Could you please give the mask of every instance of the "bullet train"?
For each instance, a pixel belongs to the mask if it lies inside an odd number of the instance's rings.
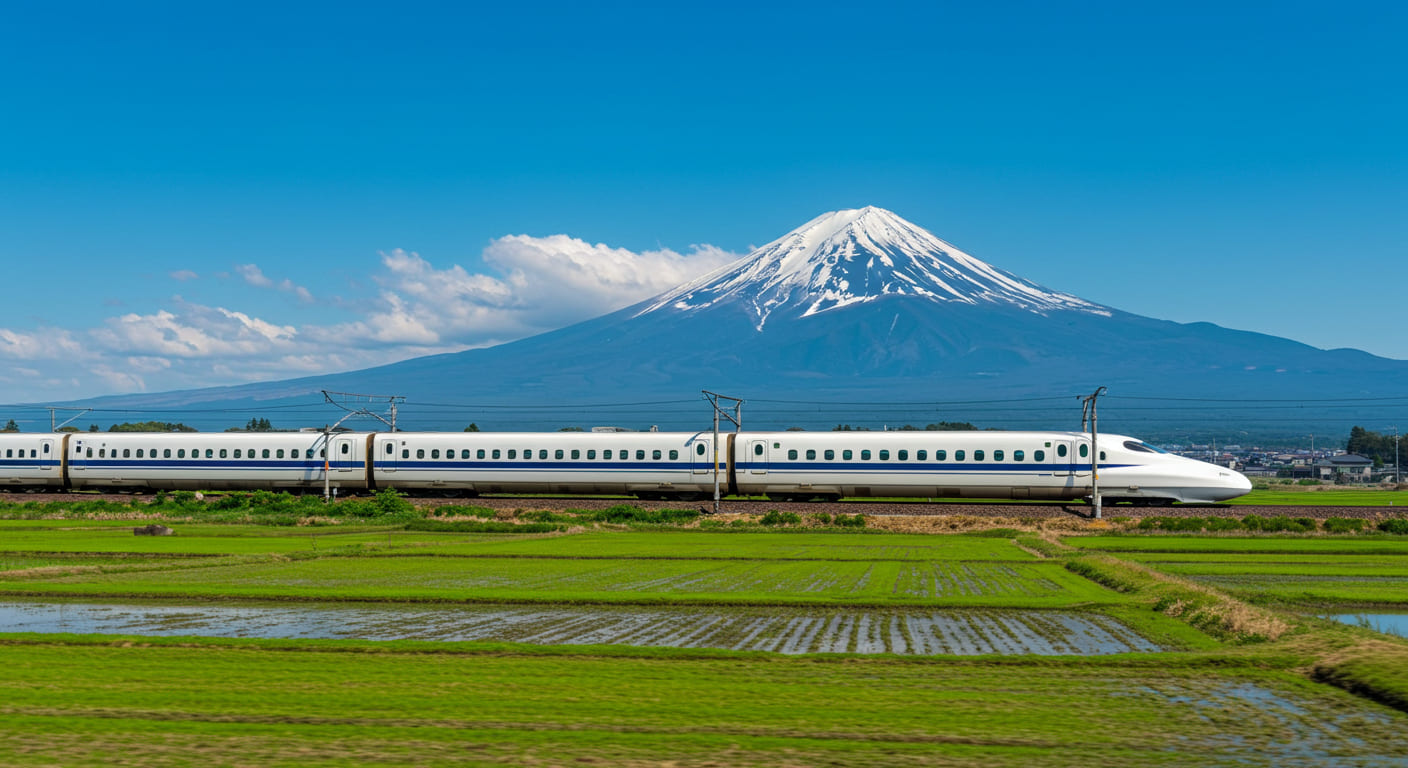
[[[629,494],[645,499],[712,499],[716,483],[724,495],[762,495],[781,500],[895,497],[1076,500],[1091,497],[1096,474],[1103,501],[1148,504],[1221,502],[1248,493],[1251,482],[1234,470],[1170,454],[1129,436],[1099,434],[1098,461],[1092,461],[1092,436],[1081,432],[936,431],[750,432],[715,433],[627,432],[465,433],[307,431],[259,433],[0,433],[0,489],[49,490],[274,490],[321,492],[326,485],[346,493],[392,488],[409,493],[470,496],[486,493]]]

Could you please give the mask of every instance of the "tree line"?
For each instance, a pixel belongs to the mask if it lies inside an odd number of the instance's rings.
[[[1359,426],[1354,426],[1345,447],[1348,452],[1372,459],[1377,467],[1392,465],[1395,457],[1395,435],[1384,434],[1367,430]],[[1398,435],[1397,440],[1397,454],[1400,464],[1408,457],[1408,435]]]

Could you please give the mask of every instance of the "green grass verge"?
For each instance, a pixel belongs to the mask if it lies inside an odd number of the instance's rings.
[[[1408,515],[1408,491],[1389,490],[1376,488],[1350,488],[1331,486],[1308,486],[1290,487],[1275,485],[1265,489],[1255,489],[1247,494],[1225,503],[1237,506],[1361,506],[1402,507],[1404,513]]]

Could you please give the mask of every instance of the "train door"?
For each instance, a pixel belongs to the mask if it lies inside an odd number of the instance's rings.
[[[47,470],[55,468],[58,464],[58,457],[55,451],[55,441],[52,439],[42,439],[40,442],[39,466],[43,469]]]
[[[767,441],[762,439],[749,440],[748,457],[750,474],[767,474],[769,468]]]
[[[712,440],[706,439],[695,439],[691,451],[692,474],[701,475],[711,474],[714,470],[715,458],[710,450]]]
[[[393,472],[397,471],[398,451],[397,441],[393,439],[388,439],[384,444],[379,462],[376,462],[378,470],[382,470],[388,472]]]
[[[1088,475],[1090,470],[1088,459],[1083,464],[1078,455],[1082,451],[1088,455],[1089,451],[1088,443],[1075,440],[1065,439],[1053,441],[1053,472],[1056,476],[1077,477],[1083,477]]]
[[[87,460],[85,454],[85,440],[77,439],[72,441],[74,446],[72,456],[70,457],[69,466],[70,471],[79,471],[87,469]]]
[[[338,437],[333,440],[333,451],[331,457],[331,465],[333,470],[339,472],[350,472],[357,468],[356,454],[354,448],[355,439],[344,437]]]

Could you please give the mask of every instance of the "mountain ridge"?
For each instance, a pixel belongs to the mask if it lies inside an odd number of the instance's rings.
[[[494,403],[529,409],[569,402],[650,402],[711,391],[730,391],[758,402],[783,399],[891,402],[943,402],[1064,398],[1100,387],[1137,396],[1203,402],[1338,397],[1369,398],[1408,392],[1408,364],[1352,349],[1322,350],[1289,339],[1202,323],[1179,323],[1140,316],[1049,289],[988,264],[883,209],[871,207],[823,214],[727,266],[626,308],[552,331],[489,348],[416,358],[364,370],[201,390],[105,397],[79,401],[80,405],[183,408],[242,403],[254,410],[321,400],[320,389],[405,395],[408,410],[418,403]],[[1169,423],[1199,415],[1206,405],[1166,410]],[[1102,425],[1121,418],[1102,406]]]

